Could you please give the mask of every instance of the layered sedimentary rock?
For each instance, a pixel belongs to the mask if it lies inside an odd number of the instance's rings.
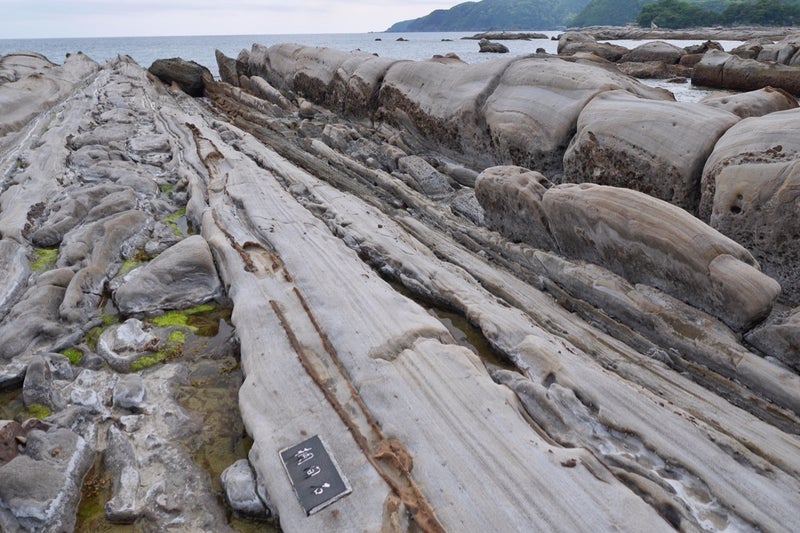
[[[565,87],[576,72],[563,61],[503,60],[482,70],[454,62],[394,62],[286,47],[274,59],[286,72],[227,69],[239,86],[211,82],[202,100],[190,98],[122,59],[111,63],[67,100],[44,145],[20,147],[29,167],[58,169],[33,175],[15,169],[0,199],[4,237],[33,256],[33,235],[57,249],[51,265],[17,265],[20,283],[2,282],[9,312],[1,327],[29,332],[31,342],[4,345],[2,375],[29,370],[28,397],[53,403],[47,423],[74,432],[102,459],[112,494],[102,509],[107,518],[154,531],[180,525],[195,532],[230,530],[209,479],[184,448],[210,431],[174,399],[235,368],[219,366],[214,355],[188,359],[173,348],[177,338],[192,331],[175,320],[175,301],[150,298],[166,322],[119,314],[107,298],[112,290],[120,307],[146,297],[120,289],[145,273],[169,284],[172,267],[204,265],[204,281],[217,276],[232,310],[245,378],[238,392],[242,420],[252,440],[240,504],[271,516],[285,531],[415,529],[426,531],[547,530],[798,529],[800,401],[798,375],[747,350],[736,332],[714,316],[644,283],[634,284],[601,267],[558,255],[562,247],[571,255],[580,229],[610,228],[594,240],[641,275],[654,267],[623,255],[649,246],[665,256],[686,252],[670,282],[696,283],[704,267],[753,281],[753,297],[728,278],[688,302],[710,309],[738,329],[765,312],[775,285],[758,276],[746,252],[678,209],[631,191],[602,195],[610,187],[551,186],[543,175],[517,169],[495,197],[517,202],[541,200],[541,235],[550,235],[556,253],[513,241],[484,226],[473,188],[476,171],[458,145],[415,152],[414,143],[428,138],[405,108],[392,109],[382,95],[389,77],[404,101],[437,102],[411,79],[453,90],[465,125],[439,115],[438,124],[474,132],[471,149],[490,138],[469,122],[477,116],[508,128],[496,140],[522,134],[528,122],[511,131],[512,109],[536,114],[525,96],[552,93],[552,102],[580,102],[609,88],[585,82],[581,90]],[[278,452],[315,434],[323,437],[353,492],[309,516],[300,505]],[[299,91],[347,91],[354,72],[364,72],[365,113],[352,120],[320,107]],[[37,495],[18,476],[0,492],[0,517],[5,528],[18,528],[22,515],[17,494]],[[75,277],[95,270],[104,288],[99,301],[89,286],[79,304],[62,305]],[[459,317],[473,325],[491,348],[480,358],[454,325]],[[54,327],[39,335],[20,318],[26,306],[33,315],[70,325],[72,338]],[[134,213],[143,220],[129,240],[109,222]],[[72,345],[80,351],[71,373],[53,352]],[[601,79],[639,91],[637,83],[593,65]],[[520,221],[513,221],[514,240],[535,240]],[[537,67],[564,77],[546,82],[527,70]],[[600,191],[600,199],[565,199],[578,190]],[[706,300],[711,295],[730,298],[724,314]],[[0,155],[6,177],[18,153]],[[16,437],[19,427],[0,425],[0,438]],[[100,330],[96,344],[82,334],[94,324]],[[76,512],[71,502],[58,513],[66,520]],[[123,282],[131,261],[145,263]],[[480,106],[466,98],[487,88]],[[307,70],[298,78],[292,73],[295,60]],[[498,211],[486,209],[487,220],[503,220]],[[59,395],[41,395],[50,382]],[[19,188],[42,184],[26,196]],[[369,122],[384,112],[388,122]]]
[[[700,104],[656,101],[641,99],[623,91],[609,91],[594,98],[579,114],[577,132],[564,155],[564,171],[569,181],[597,183],[641,191],[676,205],[690,212],[696,212],[700,199],[700,182],[704,165],[719,137],[740,119],[731,113]]]
[[[376,57],[366,53],[353,53],[295,45],[279,45],[267,48],[255,44],[248,56],[247,68],[250,74],[261,77],[274,86],[291,90],[317,103],[361,117],[374,117],[403,128],[416,144],[435,143],[448,152],[479,164],[514,163],[549,172],[560,171],[562,153],[573,134],[578,113],[597,93],[616,88],[626,90],[645,98],[672,99],[666,91],[649,88],[613,70],[582,59],[567,61],[551,57],[509,59],[471,65],[452,61],[408,62]],[[236,85],[240,81],[227,79]]]
[[[703,171],[700,216],[712,226],[750,249],[765,271],[781,283],[790,301],[797,301],[800,296],[800,285],[798,281],[798,247],[797,196],[795,192],[800,174],[800,145],[798,140],[799,108],[742,120],[722,136],[708,160]]]
[[[755,260],[745,249],[679,208],[630,189],[589,185],[563,185],[547,188],[529,174],[521,174],[513,168],[484,171],[476,183],[476,193],[487,214],[488,222],[510,236],[527,238],[526,242],[538,248],[555,251],[567,257],[586,260],[605,267],[636,283],[642,283],[658,288],[710,313],[737,330],[751,326],[768,315],[780,290],[778,283],[761,273]],[[525,233],[508,230],[526,223],[534,227]]]
[[[746,91],[759,89],[769,86],[782,89],[796,96],[800,96],[800,67],[780,64],[763,62],[753,59],[743,59],[737,56],[720,51],[709,51],[695,66],[692,76],[692,83],[696,85]]]
[[[775,89],[771,87],[767,87],[755,91],[717,96],[713,95],[702,99],[703,104],[725,110],[735,114],[741,118],[756,117],[779,111],[783,111],[798,107],[798,100],[781,89]]]

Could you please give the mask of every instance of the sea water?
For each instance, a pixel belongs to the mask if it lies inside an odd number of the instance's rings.
[[[465,62],[474,63],[498,58],[498,54],[480,53],[477,40],[464,38],[474,36],[475,32],[411,32],[407,33],[311,34],[200,36],[135,37],[35,39],[0,39],[0,56],[17,51],[34,51],[42,54],[55,63],[62,63],[67,54],[82,52],[100,63],[120,55],[128,55],[144,68],[148,67],[157,59],[177,57],[194,61],[208,68],[217,77],[218,73],[215,55],[217,49],[230,57],[236,57],[243,48],[249,50],[254,42],[267,46],[283,43],[295,43],[304,45],[333,48],[348,51],[357,49],[390,58],[414,60],[424,60],[436,55],[455,54]],[[556,54],[559,31],[543,31],[544,39],[503,41],[512,57],[536,53],[539,48],[550,54]],[[678,99],[684,101],[697,101],[709,92],[695,89],[689,84],[664,84],[660,81],[646,81],[649,85],[664,86],[673,91]],[[699,40],[674,40],[669,42],[682,47],[704,42]],[[630,48],[648,41],[608,41]],[[735,41],[721,41],[723,48],[728,51],[742,43]]]

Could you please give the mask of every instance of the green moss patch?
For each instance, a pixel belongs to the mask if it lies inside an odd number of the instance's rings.
[[[164,218],[162,221],[173,229],[173,233],[177,236],[182,236],[187,233],[188,229],[186,218],[186,208],[182,207]]]
[[[198,327],[191,325],[191,316],[212,312],[217,306],[211,302],[205,304],[201,304],[185,310],[174,310],[168,311],[161,315],[149,319],[149,322],[159,327],[184,327],[193,332],[197,332]]]
[[[55,266],[58,255],[58,248],[35,248],[35,256],[31,264],[31,269],[39,272],[49,270]]]
[[[41,419],[45,418],[51,414],[50,408],[44,405],[40,404],[32,404],[27,407],[27,411],[29,415],[36,418]]]
[[[74,347],[63,349],[60,353],[65,356],[69,359],[71,364],[75,365],[79,362],[83,355],[82,351]]]
[[[176,329],[171,332],[168,338],[168,342],[173,343],[177,343],[181,344],[185,343],[186,339],[186,334],[183,330]]]
[[[164,353],[161,351],[148,355],[144,356],[131,363],[130,367],[130,371],[135,372],[151,367],[160,362],[164,361],[165,357]]]

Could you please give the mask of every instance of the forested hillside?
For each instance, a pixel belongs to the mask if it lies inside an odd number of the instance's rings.
[[[484,0],[477,2],[467,2],[459,4],[447,10],[437,10],[421,18],[399,22],[386,30],[390,32],[409,31],[474,31],[497,30],[519,30],[528,29],[533,30],[552,29],[565,26],[568,20],[575,16],[588,4],[590,0]]]
[[[464,2],[446,10],[436,10],[424,17],[395,23],[387,31],[392,32],[431,31],[539,30],[600,25],[622,25],[635,22],[643,26],[655,25],[665,28],[677,28],[714,25],[767,25],[784,26],[800,24],[800,0],[554,0],[482,0],[475,2]]]

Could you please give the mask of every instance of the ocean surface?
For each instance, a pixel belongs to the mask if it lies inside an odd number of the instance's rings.
[[[0,39],[0,56],[16,51],[34,51],[42,54],[55,63],[62,63],[67,54],[80,51],[101,63],[118,55],[128,55],[143,67],[149,67],[155,59],[178,57],[204,65],[217,77],[218,71],[215,56],[216,48],[231,57],[236,57],[242,49],[250,49],[253,43],[268,45],[290,43],[333,48],[347,51],[358,49],[391,58],[416,60],[428,59],[437,54],[454,53],[469,64],[497,58],[497,54],[478,53],[478,41],[462,38],[472,36],[474,32],[378,33],[352,34],[318,34],[136,37],[36,39]],[[549,38],[529,41],[513,40],[503,42],[514,56],[534,53],[540,48],[555,55],[558,41],[550,39],[559,35],[561,31],[542,31]],[[657,81],[647,81],[648,84],[666,87],[676,93],[679,100],[688,101],[700,100],[709,91],[694,89],[688,84],[678,85]],[[621,41],[611,42],[632,48],[647,41]],[[742,43],[738,41],[720,41],[726,51]],[[703,41],[669,41],[682,47]]]

